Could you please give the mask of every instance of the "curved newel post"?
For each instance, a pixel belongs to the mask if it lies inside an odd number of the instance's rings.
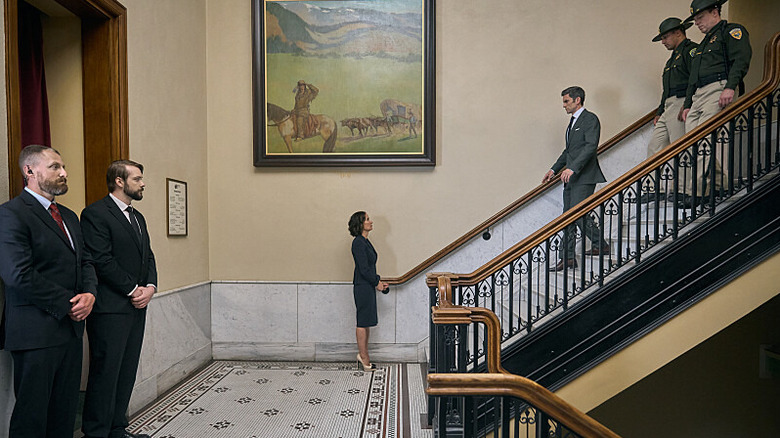
[[[473,323],[483,323],[486,328],[486,359],[488,373],[508,373],[500,366],[500,346],[501,332],[500,323],[494,312],[482,307],[466,307],[454,305],[452,299],[453,295],[452,286],[453,274],[430,274],[430,278],[435,278],[439,297],[438,304],[432,307],[432,324],[449,325],[467,325]]]
[[[500,366],[500,349],[501,329],[499,320],[493,312],[488,309],[480,307],[464,307],[453,304],[453,274],[428,274],[428,285],[435,285],[438,300],[432,308],[432,323],[436,326],[454,325],[467,326],[474,323],[483,323],[486,329],[486,350],[485,355],[488,373],[455,373],[441,372],[446,367],[437,367],[437,372],[428,374],[428,385],[427,394],[432,397],[445,397],[482,396],[513,397],[523,400],[581,437],[590,438],[619,438],[618,435],[569,404],[542,386],[526,378],[510,374]],[[437,430],[441,433],[451,424],[453,407],[457,402],[451,401],[439,403]],[[441,354],[436,362],[441,364],[448,352],[443,352],[444,336],[443,331],[437,330],[437,346]],[[469,420],[463,417],[459,423],[465,430]],[[503,427],[508,427],[508,419],[503,419]],[[468,410],[464,408],[463,413],[468,414]],[[505,408],[502,412],[509,413]]]

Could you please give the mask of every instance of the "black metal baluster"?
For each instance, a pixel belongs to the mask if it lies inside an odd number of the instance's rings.
[[[641,241],[642,237],[641,224],[642,204],[639,202],[636,203],[637,208],[636,212],[635,239],[636,243],[635,258],[635,262],[639,263],[640,259],[641,249]],[[633,216],[631,215],[629,210],[628,221],[628,227],[630,230],[630,222]],[[630,250],[627,254],[627,257],[630,257]],[[629,209],[632,207],[629,205]],[[629,240],[630,243],[630,237]]]
[[[495,397],[500,400],[500,409],[501,437],[504,438],[510,438],[510,404],[511,402],[509,397]]]
[[[660,239],[659,231],[660,233],[660,210],[661,206],[660,201],[661,193],[666,193],[665,188],[662,192],[661,183],[662,179],[661,175],[664,164],[661,164],[654,172],[656,180],[656,187],[654,201],[654,211],[652,223],[652,232],[653,236],[651,240],[652,244],[657,244]]]
[[[736,123],[736,119],[732,119],[729,123],[729,127],[731,134],[729,137],[727,146],[728,148],[728,182],[727,193],[729,197],[734,195],[735,191],[734,180],[736,166],[735,165],[735,152]],[[741,139],[741,132],[740,134],[740,141]]]
[[[771,117],[772,111],[768,100],[767,104],[761,102],[764,109],[764,111],[761,117],[765,126],[764,135],[764,145],[765,163],[764,172],[765,174],[770,172],[772,165],[771,140]]]
[[[528,332],[530,332],[533,317],[532,312],[533,305],[532,298],[535,294],[533,292],[533,270],[536,265],[536,270],[537,284],[538,282],[542,268],[540,267],[541,263],[532,263],[533,261],[532,252],[529,252],[528,273],[527,272],[528,280],[528,284],[527,293],[528,297],[527,302],[527,320],[526,327]],[[546,287],[544,292],[545,300],[549,295],[549,286],[546,282]],[[544,250],[538,249],[542,254],[539,260],[543,259]],[[536,295],[538,296],[543,295],[537,286],[538,293]],[[547,268],[543,270],[547,273]]]
[[[622,191],[618,193],[618,226],[617,247],[616,251],[617,257],[617,264],[616,262],[618,268],[623,265],[623,241],[624,225],[623,212],[625,203],[624,200],[624,192]]]
[[[775,150],[773,155],[774,159],[774,165],[777,165],[780,160],[780,90],[776,90],[773,94],[774,94],[776,100],[769,106],[772,108],[778,107],[778,115],[777,119],[775,123],[776,127],[776,135],[775,137],[776,141],[775,146]],[[771,116],[768,120],[772,120]]]
[[[680,178],[680,155],[686,152],[682,151],[673,158],[673,174],[674,196],[672,206],[672,239],[675,240],[678,238],[678,232],[680,227],[679,214],[679,206],[677,201],[679,198],[679,190],[681,181]]]

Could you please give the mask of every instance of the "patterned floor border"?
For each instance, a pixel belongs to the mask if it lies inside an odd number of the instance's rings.
[[[371,374],[356,370],[354,364],[334,363],[253,362],[245,361],[215,361],[182,383],[132,419],[128,429],[131,433],[143,433],[159,438],[234,437],[246,438],[261,437],[287,437],[398,438],[415,435],[410,433],[408,392],[406,388],[407,370],[405,364],[384,364]],[[258,385],[272,381],[266,378],[252,379],[263,373],[274,372],[277,395],[256,395]],[[338,414],[330,418],[317,418],[315,422],[306,420],[320,404],[329,402],[328,398],[333,398],[329,413]],[[279,414],[299,411],[301,420],[291,424],[275,424],[273,428],[269,419]],[[309,405],[302,405],[281,407],[288,399],[284,395],[297,391]],[[236,391],[235,395],[215,401],[214,397],[231,390],[231,385],[256,392],[246,394]],[[319,382],[296,385],[290,382],[307,374],[308,378],[320,378]],[[266,409],[254,406],[269,403],[269,399],[280,408]],[[340,392],[320,397],[321,392],[327,390]],[[203,412],[211,414],[210,422],[204,418]],[[262,429],[257,423],[266,420]]]

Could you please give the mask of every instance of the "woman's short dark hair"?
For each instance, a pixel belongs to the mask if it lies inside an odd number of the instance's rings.
[[[358,211],[353,213],[349,220],[348,225],[349,232],[353,236],[357,236],[363,233],[363,224],[365,220],[366,215],[366,211]]]

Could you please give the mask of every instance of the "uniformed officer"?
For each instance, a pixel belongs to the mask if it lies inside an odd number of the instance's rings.
[[[662,76],[663,90],[660,104],[653,121],[654,125],[653,135],[648,146],[648,157],[652,156],[669,144],[682,136],[685,132],[685,125],[682,119],[682,112],[688,84],[691,63],[697,44],[686,37],[685,30],[694,23],[684,23],[678,18],[672,17],[664,20],[659,27],[659,34],[651,41],[656,42],[660,41],[672,53],[664,68]]]
[[[662,21],[659,27],[659,34],[651,41],[656,42],[660,41],[672,53],[664,68],[662,75],[663,90],[660,103],[653,121],[654,127],[647,149],[647,157],[652,156],[682,136],[685,132],[685,124],[682,118],[683,105],[687,89],[691,63],[697,44],[686,37],[685,32],[694,23],[683,23],[681,19],[675,17],[671,17]],[[647,193],[640,198],[642,202],[647,202],[655,198],[653,193]]]
[[[693,0],[691,4],[691,16],[684,21],[693,21],[701,32],[705,34],[693,57],[683,113],[685,124],[685,131],[689,132],[733,102],[737,87],[744,88],[743,80],[748,70],[752,54],[748,33],[744,26],[721,19],[721,5],[728,0]],[[721,166],[720,160],[722,143],[711,149],[716,155],[716,188],[721,181],[726,182],[728,177],[728,166]],[[701,155],[697,166],[699,175],[706,174],[705,170],[709,161],[708,157]],[[697,184],[697,196],[703,196],[704,180]],[[686,181],[686,193],[692,194],[692,177]],[[685,200],[682,207],[691,207],[691,200]]]

